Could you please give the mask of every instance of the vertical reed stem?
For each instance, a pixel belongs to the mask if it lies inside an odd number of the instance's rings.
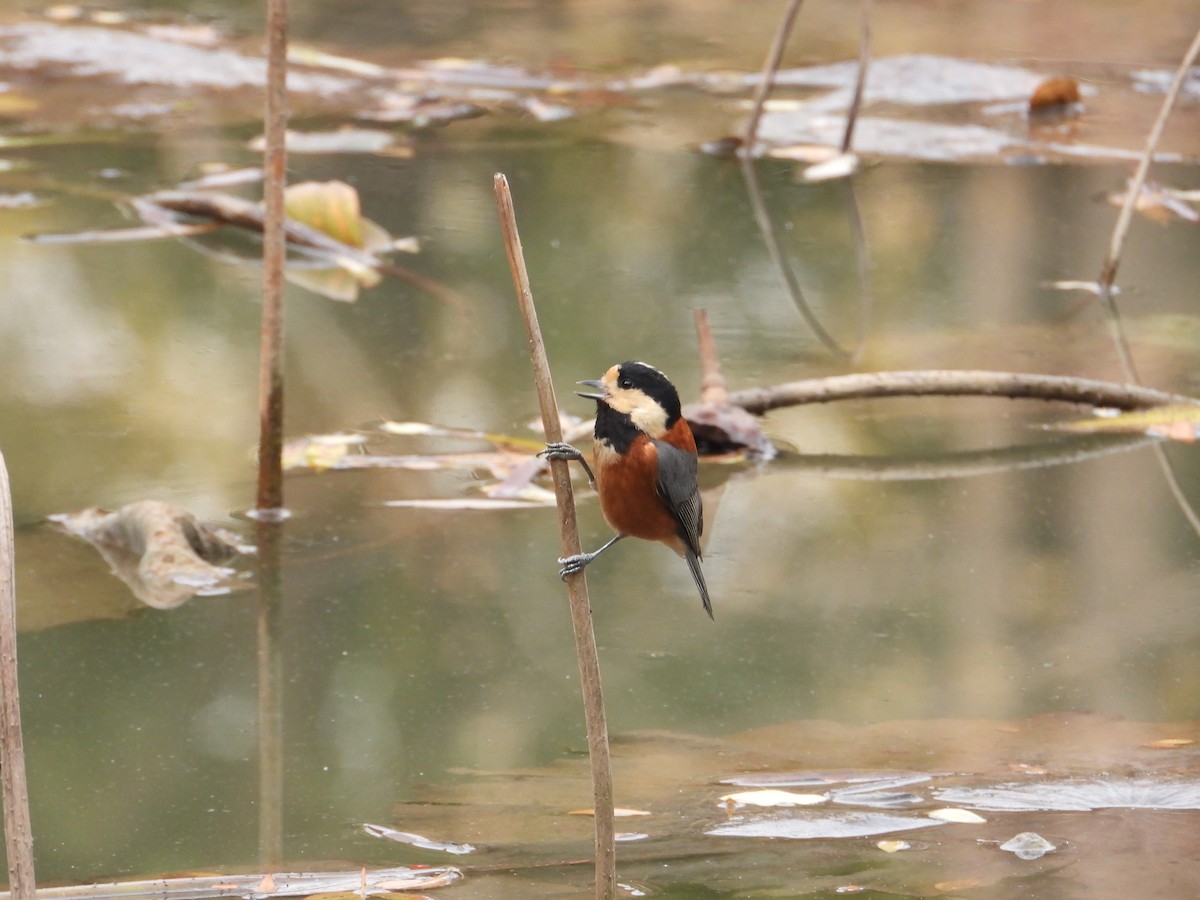
[[[566,578],[569,603],[579,665],[593,786],[596,848],[595,861],[595,895],[598,900],[611,900],[616,894],[614,805],[610,754],[598,659],[585,576],[582,571]],[[494,187],[507,254],[526,331],[545,435],[548,442],[562,441],[562,433],[552,379],[529,282],[507,179],[502,173],[494,176]],[[567,461],[555,460],[551,464],[560,522],[563,556],[581,553],[573,493]]]
[[[0,453],[0,787],[3,797],[4,831],[12,900],[34,900],[35,890],[32,830],[25,767],[17,672],[17,654],[14,533],[10,487],[4,458]]]
[[[260,337],[259,399],[260,418],[259,465],[256,506],[258,510],[283,510],[282,465],[283,421],[284,404],[282,367],[283,315],[283,269],[286,249],[284,230],[284,189],[286,181],[286,60],[288,37],[288,17],[287,0],[269,0],[267,21],[268,65],[265,121],[263,271],[263,304]]]

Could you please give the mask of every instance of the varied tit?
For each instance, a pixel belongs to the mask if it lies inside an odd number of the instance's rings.
[[[540,454],[550,459],[581,461],[599,495],[603,516],[617,534],[598,550],[559,559],[562,577],[578,572],[624,536],[662,542],[686,560],[709,618],[714,617],[701,566],[700,536],[703,530],[702,503],[698,488],[696,443],[682,412],[678,392],[664,374],[645,363],[631,361],[612,366],[601,379],[578,382],[600,392],[578,394],[597,401],[593,451],[594,475],[579,451],[567,443],[552,443]]]

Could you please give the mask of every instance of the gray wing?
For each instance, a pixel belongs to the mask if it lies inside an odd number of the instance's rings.
[[[703,516],[702,503],[697,484],[697,457],[663,441],[653,440],[658,460],[657,491],[679,526],[679,536],[698,558],[701,556],[699,539],[703,532]]]

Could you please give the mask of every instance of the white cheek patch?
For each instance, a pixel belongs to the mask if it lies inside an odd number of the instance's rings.
[[[651,402],[648,406],[635,407],[630,413],[631,418],[635,425],[653,439],[659,437],[666,432],[666,411],[656,403]]]

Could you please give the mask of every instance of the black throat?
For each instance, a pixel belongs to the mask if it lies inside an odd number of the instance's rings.
[[[625,454],[642,432],[634,423],[628,414],[618,412],[602,401],[598,401],[594,432],[594,438],[598,441],[605,441],[619,454]]]

